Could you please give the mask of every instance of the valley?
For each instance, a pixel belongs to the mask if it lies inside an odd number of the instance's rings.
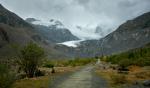
[[[100,19],[99,23],[95,24],[91,19],[95,21],[95,17],[100,14],[95,13],[95,14],[90,13],[92,17],[88,19],[85,19],[86,15],[84,13],[83,19],[75,19],[73,13],[70,18],[68,12],[71,9],[57,11],[58,14],[51,16],[51,13],[49,18],[45,16],[41,17],[36,16],[31,17],[33,13],[29,13],[28,12],[29,16],[18,15],[10,9],[10,10],[0,3],[0,88],[149,88],[150,86],[150,10],[146,11],[144,10],[139,14],[128,17],[123,15],[122,19],[116,21],[115,15],[108,20],[110,14],[100,15],[105,19]],[[57,16],[62,14],[61,11],[66,13],[63,17],[57,19]],[[43,13],[39,13],[43,15],[46,9],[42,9]],[[73,6],[78,4],[74,2]],[[58,10],[61,8],[56,8],[57,6],[54,8]],[[78,10],[82,8],[77,6]],[[79,20],[77,23],[73,20]],[[89,19],[91,22],[86,23]],[[47,11],[48,14],[51,11]],[[63,18],[68,20],[62,20]],[[117,23],[119,25],[116,27]],[[66,6],[68,6],[68,2]],[[123,21],[119,21],[123,19]],[[88,14],[89,17],[89,11]]]

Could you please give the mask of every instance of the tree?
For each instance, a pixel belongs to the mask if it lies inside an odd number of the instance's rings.
[[[19,64],[22,70],[26,73],[27,77],[30,77],[28,78],[33,77],[34,77],[35,73],[38,69],[38,68],[40,65],[42,61],[44,56],[44,52],[43,48],[40,47],[36,44],[32,42],[30,42],[27,46],[23,47],[20,52],[21,54],[21,55],[18,62],[19,62]]]

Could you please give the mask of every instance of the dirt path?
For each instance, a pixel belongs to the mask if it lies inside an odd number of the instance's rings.
[[[106,84],[107,86],[107,84],[105,80],[96,76],[94,73],[94,67],[92,66],[88,66],[84,68],[83,68],[80,70],[76,72],[69,75],[64,76],[59,78],[53,83],[52,84],[49,88],[107,88]]]

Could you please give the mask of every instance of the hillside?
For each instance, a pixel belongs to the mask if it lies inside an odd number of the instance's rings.
[[[107,57],[106,61],[111,62],[113,64],[117,64],[121,65],[125,67],[132,65],[141,66],[150,66],[150,44],[146,44],[146,45],[140,48],[133,49],[123,53],[112,55]]]
[[[9,25],[13,27],[33,27],[30,25],[21,18],[15,14],[16,13],[11,12],[5,8],[0,4],[0,23],[3,23]]]

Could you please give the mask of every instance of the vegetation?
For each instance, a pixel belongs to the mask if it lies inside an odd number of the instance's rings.
[[[13,88],[48,88],[48,86],[50,83],[50,77],[48,76],[44,76],[42,77],[34,78],[24,79],[16,81],[13,85]]]
[[[27,77],[34,77],[37,71],[38,72],[39,72],[38,67],[40,66],[43,59],[44,54],[44,50],[36,44],[32,42],[30,43],[26,46],[22,48],[20,52],[21,52],[21,55],[18,61],[20,68],[26,73]]]
[[[8,66],[1,63],[0,66],[0,88],[11,88],[12,85],[15,81],[15,74],[12,72],[11,71]]]
[[[125,68],[131,65],[142,66],[150,66],[150,44],[148,45],[147,45],[144,47],[128,51],[128,52],[123,53],[116,55],[108,56],[106,60],[107,62],[111,62],[113,64],[117,64],[123,68]]]
[[[111,74],[111,79],[112,85],[116,85],[125,84],[127,81],[126,77],[124,76],[126,75],[120,74],[113,74],[112,76]]]
[[[50,60],[46,61],[44,65],[43,66],[45,67],[52,68],[53,66],[58,67],[73,66],[73,67],[76,66],[81,66],[91,63],[95,63],[96,61],[96,59],[92,58],[76,58],[78,59],[64,60]]]
[[[143,47],[127,51],[127,52],[122,53],[109,56],[106,56],[101,59],[102,61],[106,62],[110,62],[111,64],[115,69],[109,68],[106,70],[106,68],[103,72],[103,70],[99,70],[98,74],[102,75],[105,78],[110,82],[109,85],[110,83],[110,88],[123,88],[123,86],[126,86],[131,85],[135,83],[135,81],[142,80],[144,80],[149,79],[150,75],[148,74],[150,74],[149,70],[150,62],[150,44],[148,44]],[[114,64],[116,65],[113,65]]]

